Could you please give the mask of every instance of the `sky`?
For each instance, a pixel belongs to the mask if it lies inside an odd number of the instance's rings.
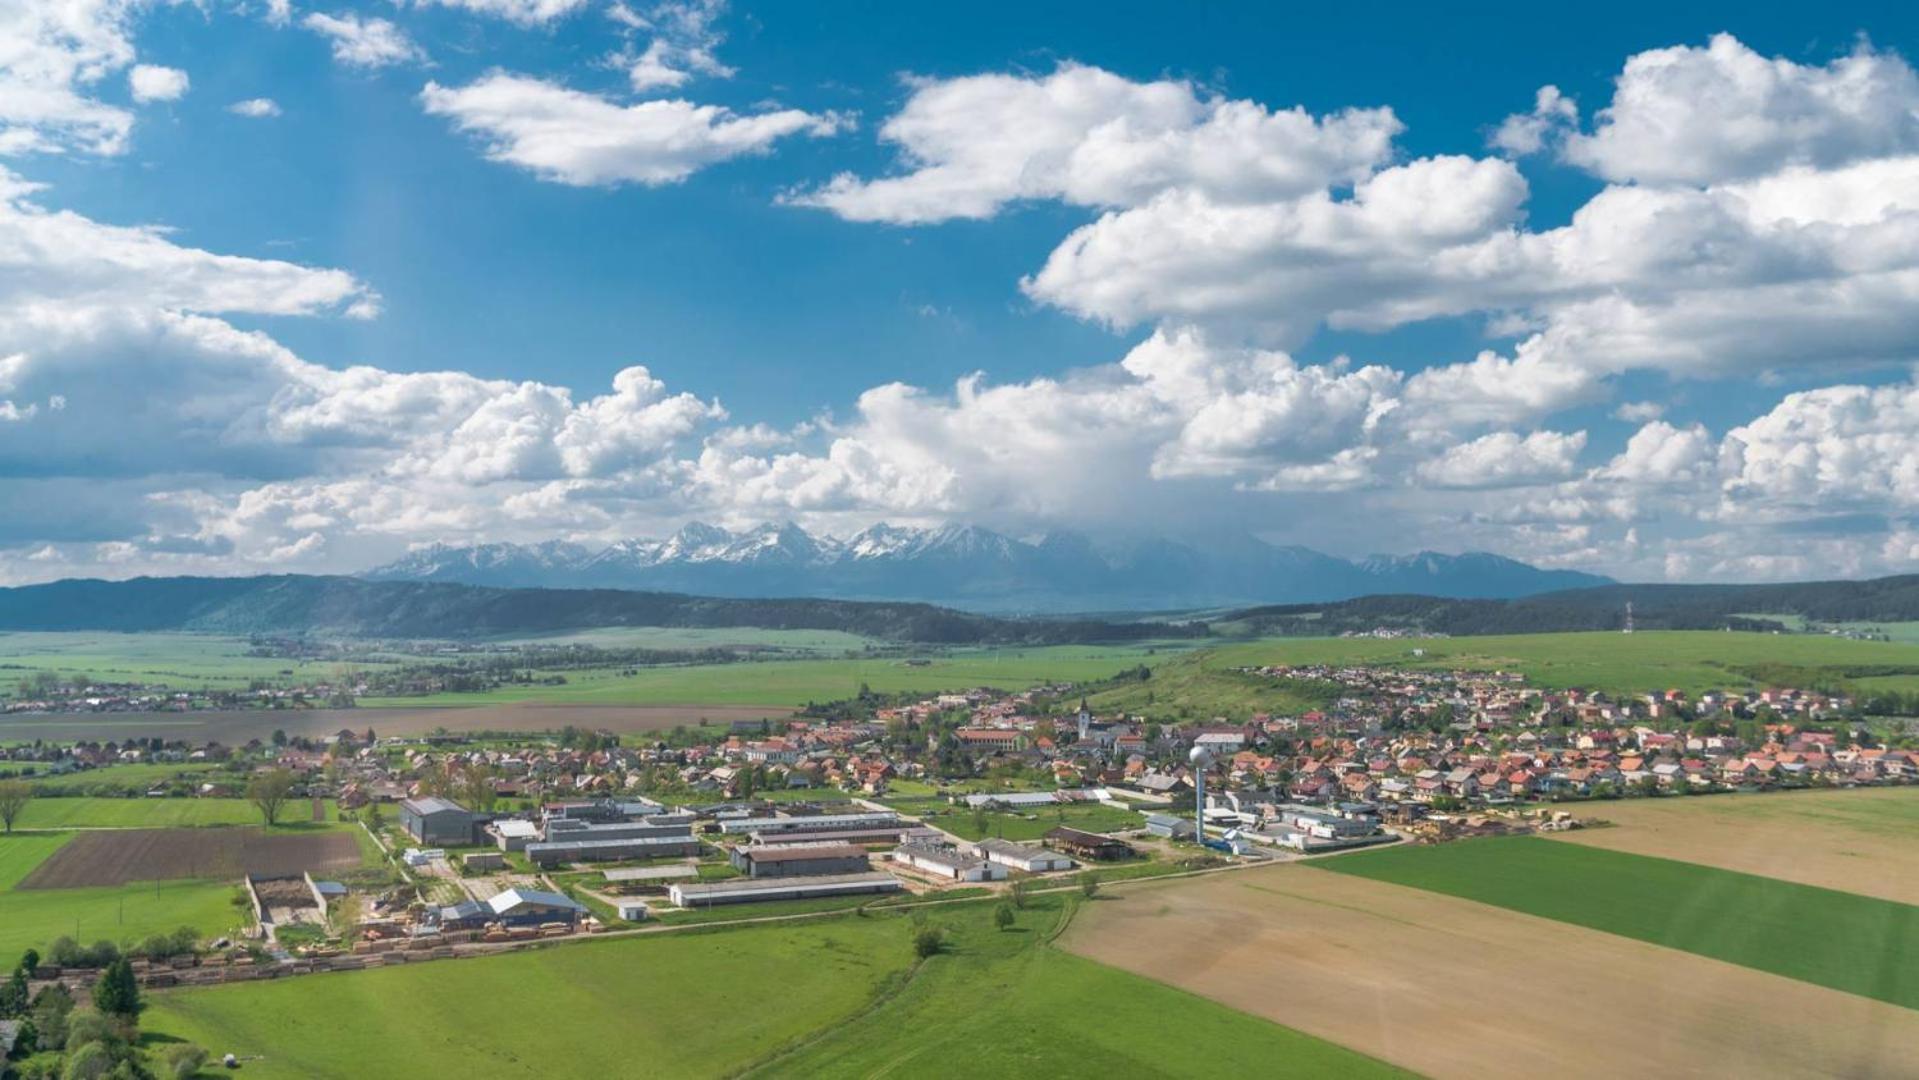
[[[836,536],[882,522],[1200,540],[1245,535],[1347,555],[1472,550],[1645,581],[1777,580],[1919,572],[1919,167],[1919,13],[1908,5],[1609,4],[1604,16],[1519,6],[1337,5],[740,3],[625,0],[380,0],[370,3],[0,0],[0,583],[178,573],[354,572],[426,544],[657,537],[693,519],[737,527],[787,519]]]

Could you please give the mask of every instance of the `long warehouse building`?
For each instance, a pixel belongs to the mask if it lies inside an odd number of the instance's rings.
[[[745,834],[760,833],[768,836],[804,832],[815,832],[884,827],[900,822],[900,816],[893,812],[869,812],[865,813],[792,817],[746,818],[723,821],[721,825],[722,832],[728,834]]]
[[[737,903],[763,902],[846,895],[891,893],[901,891],[902,883],[890,874],[871,872],[862,874],[809,877],[738,879],[707,883],[675,883],[669,887],[669,897],[675,905],[684,908]]]

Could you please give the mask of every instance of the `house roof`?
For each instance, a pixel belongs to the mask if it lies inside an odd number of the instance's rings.
[[[402,801],[402,807],[415,813],[425,815],[450,811],[462,813],[468,812],[464,807],[450,800],[435,796],[417,798],[410,798]]]

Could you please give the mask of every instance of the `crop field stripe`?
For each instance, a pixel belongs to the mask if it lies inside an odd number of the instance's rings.
[[[11,835],[0,836],[0,893],[15,887],[55,853],[73,837],[70,833],[16,833]]]
[[[1612,933],[1919,1010],[1919,967],[1909,960],[1919,954],[1919,907],[1865,896],[1671,860],[1559,843],[1532,836],[1472,840],[1432,847],[1402,846],[1344,856],[1317,864],[1327,870],[1440,893]]]

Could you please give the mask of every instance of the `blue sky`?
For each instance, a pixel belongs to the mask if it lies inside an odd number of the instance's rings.
[[[586,539],[659,531],[698,516],[731,522],[790,518],[840,533],[877,520],[975,520],[1027,532],[1074,524],[1097,532],[1153,532],[1160,520],[1346,549],[1496,551],[1639,578],[1868,573],[1911,568],[1918,483],[1892,464],[1913,369],[1898,303],[1823,330],[1809,317],[1793,324],[1807,339],[1740,317],[1728,298],[1798,287],[1810,312],[1903,286],[1905,266],[1858,263],[1862,212],[1847,170],[1883,167],[1903,194],[1919,126],[1908,101],[1918,19],[1909,6],[1613,5],[1602,15],[1542,15],[1537,8],[987,4],[908,10],[893,4],[633,4],[551,0],[548,17],[510,17],[537,0],[431,4],[134,4],[83,0],[108,47],[69,79],[34,69],[32,55],[0,75],[119,112],[128,126],[117,146],[88,145],[71,116],[0,111],[0,162],[32,214],[67,212],[90,238],[119,226],[156,226],[169,252],[129,262],[79,254],[56,274],[23,256],[0,268],[0,309],[80,296],[21,282],[146,275],[124,283],[122,301],[86,294],[112,331],[69,339],[30,318],[0,330],[0,353],[25,357],[0,393],[20,420],[0,426],[0,484],[14,477],[14,500],[48,481],[95,480],[86,523],[40,506],[0,537],[0,565],[12,580],[90,573],[345,569],[430,541]],[[1256,159],[1181,150],[1186,166],[1115,195],[1039,184],[952,219],[903,208],[870,182],[920,169],[887,127],[943,93],[1065,90],[1064,71],[1098,72],[1111,121],[1145,125],[1149,87],[1178,89],[1195,131],[1222,107],[1302,109],[1323,126],[1345,110],[1391,109],[1394,130],[1358,158],[1330,165],[1268,133]],[[561,135],[557,168],[595,170],[586,146],[610,111],[662,100],[720,108],[734,120],[789,114],[797,127],[662,182],[575,173],[488,151],[553,102],[594,110]],[[1624,224],[1573,237],[1556,254],[1519,251],[1582,209],[1658,191],[1676,220],[1698,220],[1680,196],[1750,200],[1740,185],[1793,185],[1798,199],[1859,234],[1806,255],[1799,210],[1742,234],[1702,231],[1679,256],[1610,285],[1618,260],[1595,243],[1633,242]],[[1169,208],[1182,198],[1307,230],[1294,212],[1317,198],[1351,207],[1358,183],[1413,165],[1414,215],[1359,227],[1374,248],[1277,235],[1239,260],[1121,267],[1131,251],[1164,242],[1169,263],[1209,242]],[[215,321],[260,333],[293,359],[208,359],[203,321],[191,346],[147,336],[159,316]],[[1708,87],[1701,118],[1729,143],[1688,166],[1684,131],[1660,141],[1660,93]],[[499,420],[489,447],[531,427],[553,430],[504,464],[460,443],[496,419],[505,389],[544,386],[537,419]],[[383,20],[409,47],[384,62],[353,62],[313,20]],[[1646,84],[1644,123],[1600,113],[1625,99],[1630,58],[1679,49],[1667,66],[1678,83]],[[616,374],[639,364],[657,384],[628,402],[645,413],[595,420],[570,413],[607,392]],[[1570,116],[1542,114],[1531,147],[1495,140],[1543,86],[1576,103]],[[153,430],[111,438],[112,393],[147,387]],[[129,101],[136,64],[182,72],[185,87]],[[200,366],[258,382],[258,401],[210,398]],[[209,260],[208,294],[175,295],[167,260]],[[1057,267],[1078,230],[1111,225],[1114,246]],[[992,148],[964,115],[940,115],[935,138]],[[1275,163],[1319,170],[1313,193],[1252,173]],[[641,53],[665,41],[672,81],[641,85]],[[1539,386],[1497,408],[1453,384]],[[981,372],[1005,399],[975,408],[955,385]],[[920,389],[891,411],[861,395],[896,382]],[[348,402],[339,373],[365,368],[380,387]],[[1501,273],[1434,271],[1451,260],[1502,260]],[[1415,219],[1470,218],[1460,235],[1433,236]],[[39,37],[48,55],[77,56],[95,44]],[[1061,154],[1096,129],[1061,121]],[[133,448],[140,437],[195,446],[158,455]],[[270,98],[274,116],[242,117],[235,102]],[[1329,296],[1293,278],[1325,265]],[[1849,426],[1818,433],[1788,407]],[[1751,96],[1716,90],[1769,71]],[[1154,342],[1184,342],[1177,360],[1154,360]],[[850,201],[814,198],[848,176]],[[620,169],[659,149],[626,145]],[[1230,302],[1218,290],[1273,277]],[[412,402],[375,418],[368,400]],[[1623,288],[1623,314],[1596,307]]]

